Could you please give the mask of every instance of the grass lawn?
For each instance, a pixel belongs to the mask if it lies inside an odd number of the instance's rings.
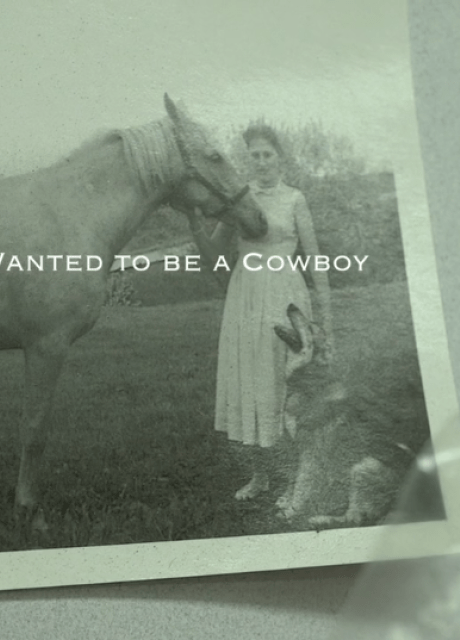
[[[59,386],[55,404],[53,431],[46,451],[42,481],[45,511],[50,529],[48,547],[99,545],[230,536],[289,531],[290,526],[276,519],[274,505],[277,490],[252,504],[236,504],[233,493],[247,479],[244,461],[222,435],[213,432],[213,419],[217,346],[222,300],[209,300],[150,307],[105,307],[97,327],[74,345]],[[339,366],[346,372],[351,362],[375,365],[380,361],[390,365],[383,368],[392,384],[411,375],[417,380],[415,349],[405,283],[399,283],[368,288],[344,289],[332,292]],[[17,429],[22,385],[22,352],[3,352],[0,357],[0,396],[2,400],[2,423],[0,433],[0,550],[19,549],[13,526],[13,501],[19,458],[19,437]],[[417,424],[420,441],[426,437],[427,424]],[[412,395],[397,401],[412,407]],[[381,383],[381,393],[386,394],[386,383]]]

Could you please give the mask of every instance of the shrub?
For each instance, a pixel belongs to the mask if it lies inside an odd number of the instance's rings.
[[[136,299],[136,294],[135,289],[132,283],[132,275],[127,271],[119,271],[111,274],[108,280],[105,304],[108,306],[137,306],[142,305],[140,301]]]
[[[313,122],[297,128],[274,127],[285,151],[284,166],[284,179],[286,183],[302,191],[311,211],[320,253],[329,256],[331,260],[340,255],[368,257],[361,273],[355,268],[345,272],[329,271],[330,284],[333,288],[391,282],[405,279],[405,264],[399,219],[397,197],[393,174],[388,171],[370,171],[366,160],[356,153],[352,143],[346,138],[324,130],[320,124]],[[241,131],[235,130],[233,138],[229,141],[230,155],[242,174],[249,178],[247,152]]]

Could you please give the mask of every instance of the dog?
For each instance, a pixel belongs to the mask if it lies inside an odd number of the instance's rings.
[[[291,304],[287,310],[290,326],[276,325],[275,332],[289,347],[286,369],[287,389],[284,413],[285,427],[293,441],[298,460],[293,463],[286,491],[276,502],[279,516],[289,521],[302,520],[305,528],[317,529],[360,526],[376,524],[384,519],[394,502],[403,479],[416,455],[408,442],[404,419],[394,430],[387,427],[395,421],[382,408],[383,401],[364,384],[354,381],[350,375],[346,385],[341,376],[335,373],[335,364],[326,365],[323,357],[324,335],[317,325],[308,321],[295,305]]]

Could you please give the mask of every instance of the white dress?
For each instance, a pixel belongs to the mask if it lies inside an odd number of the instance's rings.
[[[248,445],[273,446],[284,431],[283,412],[286,388],[285,375],[287,346],[274,332],[274,324],[290,325],[285,311],[292,301],[301,309],[307,318],[311,319],[311,305],[309,292],[302,274],[292,270],[286,259],[295,253],[299,241],[296,222],[297,216],[308,215],[305,200],[301,192],[280,182],[276,187],[262,188],[253,183],[250,190],[267,217],[268,231],[263,238],[249,241],[240,238],[238,246],[239,256],[230,280],[224,308],[219,344],[216,399],[215,430],[228,433],[228,438]],[[286,265],[282,270],[272,271],[267,268],[267,259],[274,255],[283,257]],[[243,266],[243,256],[251,253],[262,254],[262,258],[257,257],[247,258],[250,267],[263,266],[259,271],[251,271]],[[273,259],[273,267],[278,268],[281,261]]]

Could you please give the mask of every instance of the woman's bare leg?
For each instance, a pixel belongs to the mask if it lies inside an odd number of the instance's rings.
[[[268,452],[259,447],[253,446],[250,453],[252,461],[252,476],[249,482],[236,492],[235,499],[241,501],[253,499],[260,495],[262,493],[268,491],[269,485],[269,478],[267,468],[267,464]]]

